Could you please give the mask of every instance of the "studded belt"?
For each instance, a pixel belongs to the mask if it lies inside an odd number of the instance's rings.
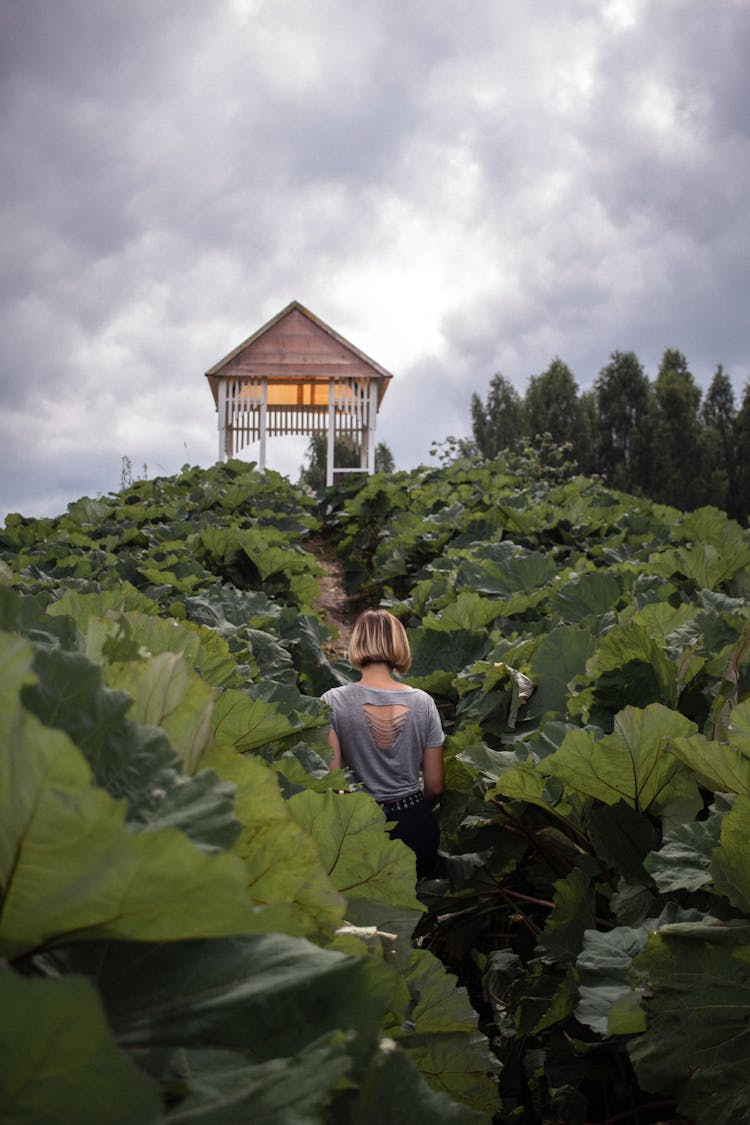
[[[400,813],[410,808],[416,807],[424,803],[424,796],[421,790],[414,793],[388,801],[379,801],[377,802],[386,814]]]

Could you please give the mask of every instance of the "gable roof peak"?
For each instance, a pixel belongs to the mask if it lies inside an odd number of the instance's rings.
[[[227,372],[223,371],[242,353],[249,349],[285,319],[294,313],[300,314],[320,331],[330,338],[332,342],[345,349],[387,384],[393,376],[388,371],[354,345],[324,321],[318,317],[299,301],[294,299],[286,306],[208,370],[206,374],[213,387],[215,378]]]

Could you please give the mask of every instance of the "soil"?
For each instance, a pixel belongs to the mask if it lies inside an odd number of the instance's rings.
[[[365,605],[360,595],[347,595],[345,586],[342,567],[330,542],[322,537],[313,537],[305,541],[304,546],[316,559],[325,572],[318,580],[321,592],[316,605],[335,635],[324,647],[330,660],[345,658],[354,622]]]

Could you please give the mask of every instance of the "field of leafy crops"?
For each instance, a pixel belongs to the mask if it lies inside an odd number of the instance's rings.
[[[750,535],[713,508],[684,514],[616,493],[582,477],[562,482],[511,471],[499,460],[348,482],[318,503],[277,475],[237,462],[134,485],[118,495],[75,503],[57,520],[8,517],[0,542],[0,1112],[3,1122],[394,1123],[401,1121],[582,1123],[685,1121],[718,1125],[750,1118],[744,1063],[750,1039]],[[321,532],[335,542],[351,589],[401,616],[415,652],[410,682],[434,694],[447,732],[447,791],[441,805],[442,871],[415,893],[412,853],[387,837],[379,808],[326,765],[327,710],[316,697],[352,673],[327,657],[328,630],[315,611],[318,567],[305,542]]]

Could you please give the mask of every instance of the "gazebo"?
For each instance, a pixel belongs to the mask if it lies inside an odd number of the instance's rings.
[[[272,436],[327,434],[326,481],[332,485],[335,472],[374,472],[376,417],[391,375],[298,302],[293,301],[206,373],[218,411],[219,459],[232,457],[247,445],[259,441],[259,469],[265,469],[267,437]],[[336,438],[346,438],[360,453],[359,467],[343,468],[333,464]]]

